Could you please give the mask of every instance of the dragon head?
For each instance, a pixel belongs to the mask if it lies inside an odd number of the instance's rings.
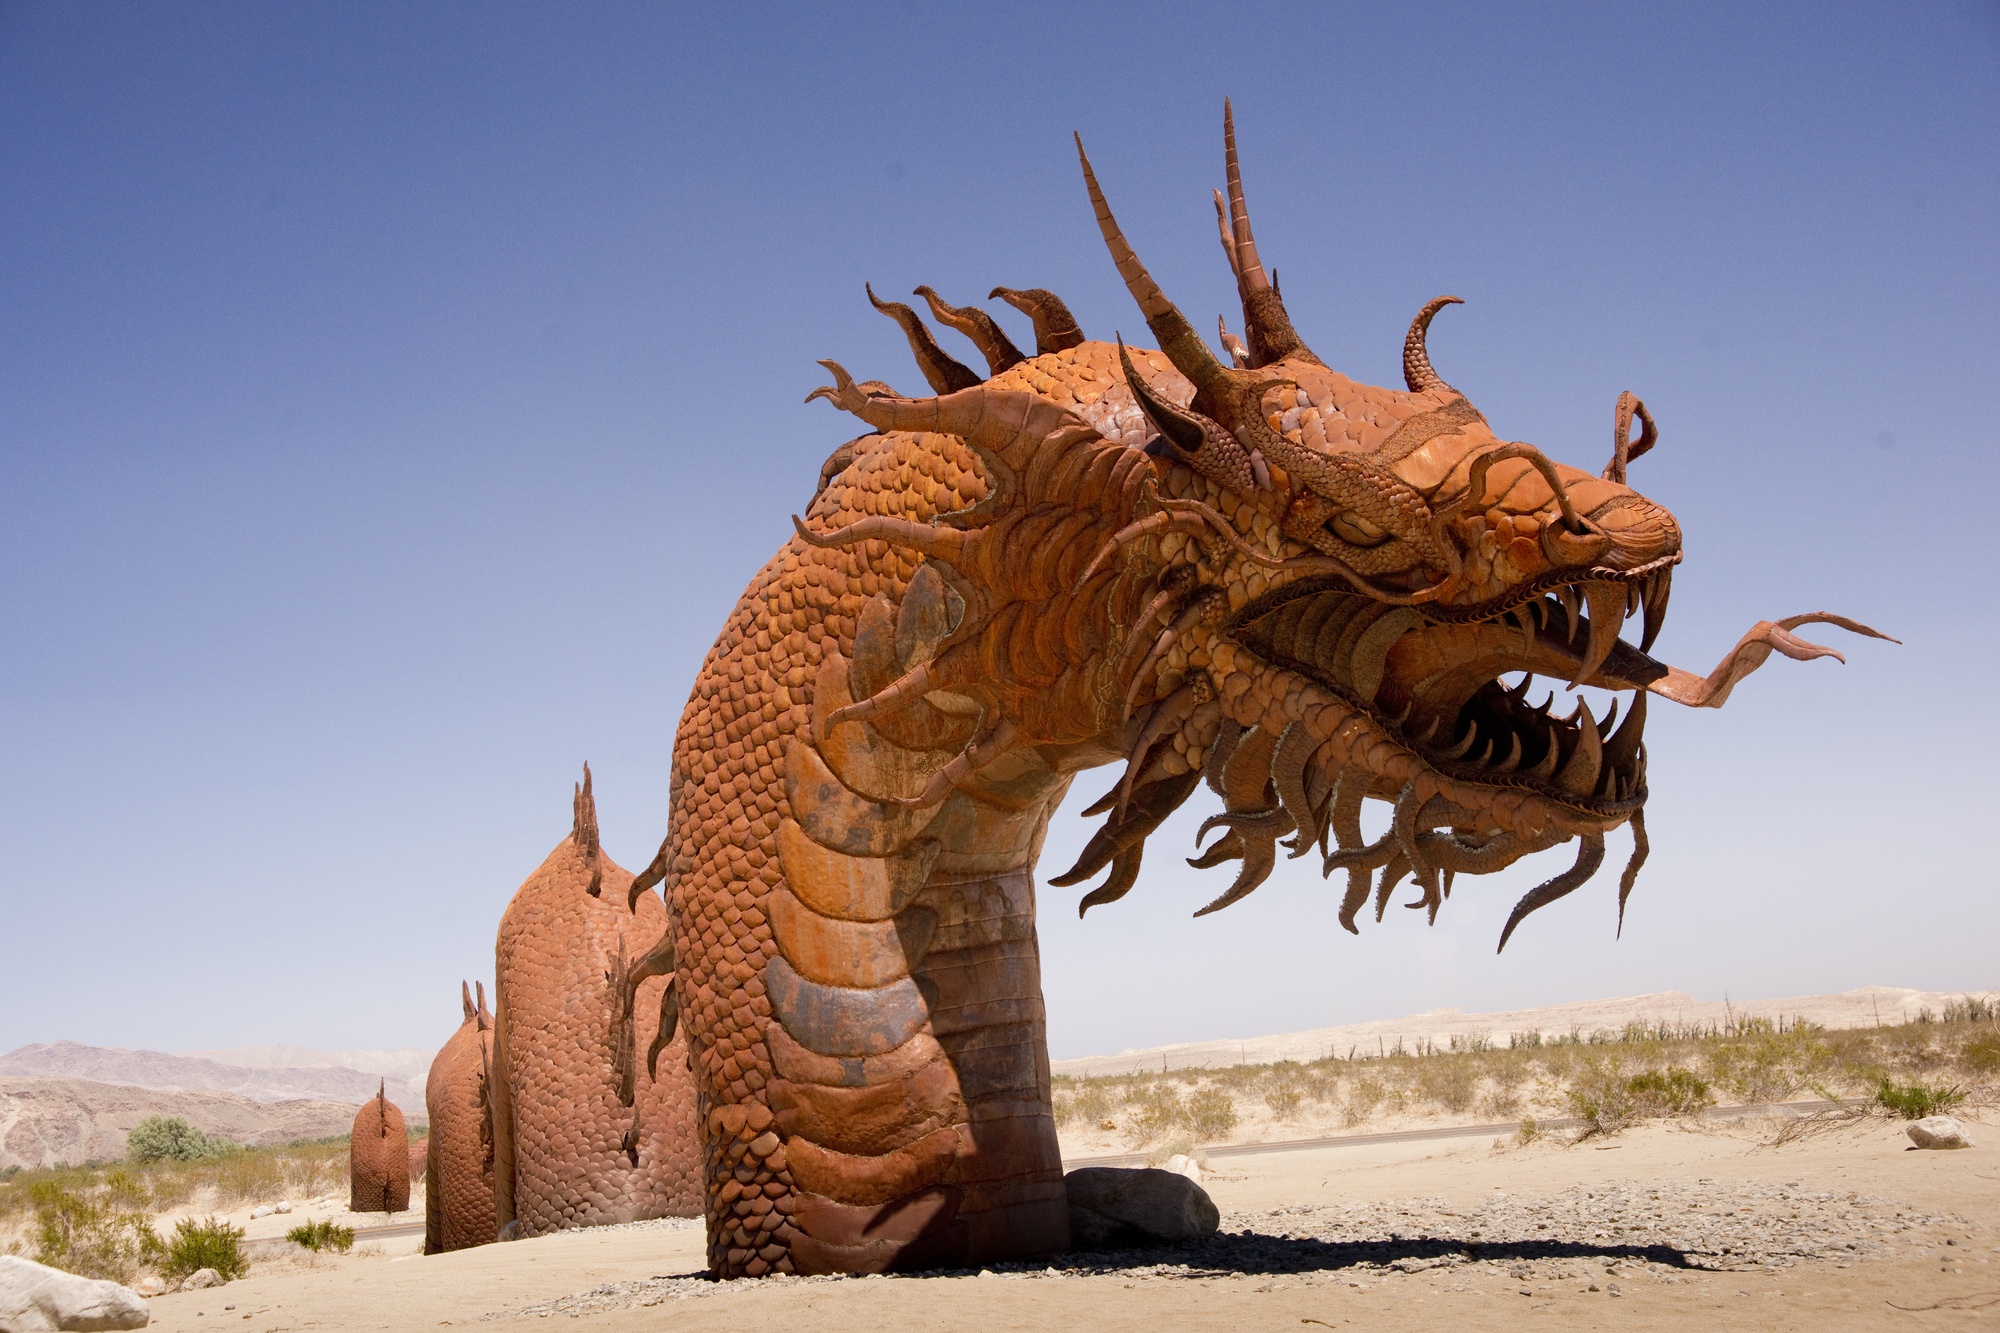
[[[1365,386],[1327,367],[1300,339],[1260,258],[1245,202],[1231,113],[1225,105],[1226,191],[1214,194],[1220,237],[1241,298],[1244,339],[1220,328],[1225,364],[1154,281],[1120,229],[1078,138],[1078,155],[1102,236],[1160,351],[1088,343],[1050,292],[1006,295],[1037,318],[1038,355],[1031,360],[923,288],[935,315],[980,341],[995,375],[932,373],[938,352],[907,306],[892,307],[940,396],[927,409],[847,379],[821,393],[878,425],[955,432],[976,447],[997,479],[975,533],[904,537],[934,559],[968,569],[975,546],[1026,552],[1012,527],[1053,502],[1052,478],[1088,476],[1091,464],[1031,463],[1080,444],[1150,458],[1118,492],[1131,501],[1085,565],[1065,566],[1063,546],[1095,531],[1087,524],[1037,527],[1068,587],[1038,613],[1049,623],[1070,595],[1112,607],[1098,660],[1015,700],[994,679],[995,650],[966,647],[955,697],[1000,719],[967,749],[954,781],[1010,749],[1056,737],[1046,718],[1073,697],[1129,758],[1124,780],[1091,809],[1110,816],[1060,886],[1112,869],[1082,908],[1120,898],[1135,882],[1143,840],[1204,775],[1226,806],[1201,832],[1225,831],[1193,864],[1242,860],[1235,882],[1202,912],[1237,902],[1269,877],[1281,847],[1296,858],[1317,847],[1325,874],[1347,873],[1341,921],[1350,931],[1372,892],[1378,921],[1398,881],[1412,877],[1433,920],[1456,874],[1492,873],[1531,853],[1576,841],[1575,863],[1521,898],[1500,937],[1502,946],[1524,915],[1582,885],[1603,863],[1606,832],[1629,824],[1634,844],[1619,890],[1620,915],[1646,852],[1646,696],[1714,707],[1774,650],[1799,659],[1838,655],[1791,632],[1816,620],[1887,638],[1823,612],[1755,626],[1713,673],[1699,678],[1648,655],[1663,624],[1682,534],[1671,512],[1627,485],[1627,466],[1654,446],[1659,432],[1643,403],[1627,392],[1616,401],[1612,459],[1598,474],[1553,461],[1532,444],[1507,440],[1431,366],[1424,337],[1445,296],[1422,308],[1404,339],[1405,390]],[[882,697],[895,706],[946,686],[927,664]],[[1625,695],[1599,718],[1582,698],[1554,709],[1563,689],[1585,685]],[[1390,831],[1366,841],[1360,812],[1369,798],[1392,805]],[[890,535],[892,520],[864,519],[844,539]],[[1030,621],[971,617],[961,633]],[[1066,328],[1060,346],[1042,335],[1045,321]]]

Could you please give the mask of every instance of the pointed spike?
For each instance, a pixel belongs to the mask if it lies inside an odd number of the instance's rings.
[[[1577,592],[1574,585],[1565,583],[1553,590],[1566,616],[1566,636],[1574,640],[1581,617]]]
[[[1585,596],[1588,607],[1588,642],[1581,661],[1571,682],[1573,686],[1580,685],[1596,674],[1618,641],[1625,603],[1624,592],[1620,585],[1600,580],[1585,584]]]
[[[1502,931],[1496,953],[1503,951],[1514,930],[1527,915],[1575,890],[1588,880],[1602,864],[1604,847],[1602,834],[1587,834],[1582,837],[1577,859],[1571,868],[1531,890],[1518,901]]]
[[[1579,697],[1576,718],[1579,729],[1578,744],[1556,780],[1561,787],[1580,796],[1589,796],[1595,791],[1602,761],[1602,738],[1586,701]]]
[[[1524,672],[1522,680],[1512,689],[1507,692],[1507,698],[1512,702],[1518,704],[1524,701],[1526,696],[1532,685],[1535,678],[1533,672]]]
[[[1442,715],[1434,715],[1429,725],[1417,740],[1418,745],[1428,747],[1434,739],[1442,723]]]
[[[1642,652],[1649,651],[1663,625],[1670,592],[1672,569],[1667,567],[1649,577],[1643,609],[1643,628],[1640,648]]]
[[[1645,725],[1648,694],[1642,690],[1636,692],[1622,724],[1611,734],[1604,747],[1604,762],[1606,766],[1618,772],[1636,788],[1639,771],[1638,759]]]
[[[1449,749],[1443,752],[1443,757],[1448,760],[1455,761],[1462,759],[1471,749],[1477,740],[1478,730],[1476,723],[1468,726],[1467,733],[1463,740],[1458,741]]]
[[[1509,727],[1505,756],[1494,767],[1496,771],[1504,773],[1513,771],[1518,765],[1522,756],[1523,748],[1520,733]]]
[[[1560,758],[1562,748],[1558,737],[1552,730],[1544,728],[1547,745],[1543,758],[1529,771],[1529,776],[1543,782],[1548,782],[1553,778]]]
[[[1616,938],[1622,938],[1622,925],[1627,902],[1640,870],[1648,858],[1650,846],[1641,809],[1634,811],[1629,822],[1633,839],[1633,851],[1621,876],[1618,895],[1618,920]]]

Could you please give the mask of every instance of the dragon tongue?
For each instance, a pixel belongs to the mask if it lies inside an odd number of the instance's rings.
[[[1588,618],[1588,641],[1583,658],[1571,682],[1572,686],[1580,684],[1595,674],[1609,656],[1617,641],[1627,608],[1627,595],[1623,585],[1601,581],[1592,581],[1583,586]]]

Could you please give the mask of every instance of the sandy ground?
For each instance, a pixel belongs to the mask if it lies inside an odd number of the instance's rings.
[[[1766,1147],[1770,1125],[1647,1126],[1605,1144],[1513,1146],[1480,1139],[1275,1153],[1220,1161],[1208,1178],[1226,1233],[1198,1247],[1009,1265],[985,1274],[714,1283],[703,1278],[700,1226],[671,1222],[584,1231],[424,1258],[416,1238],[367,1245],[350,1257],[262,1262],[249,1278],[219,1289],[155,1298],[153,1327],[166,1330],[400,1330],[567,1319],[592,1329],[734,1330],[797,1323],[816,1328],[1044,1329],[1066,1320],[1096,1330],[1342,1327],[1525,1329],[2000,1329],[2000,1160],[1994,1126],[1974,1126],[1981,1147],[1950,1153],[1910,1151],[1897,1123],[1869,1121],[1784,1147]]]

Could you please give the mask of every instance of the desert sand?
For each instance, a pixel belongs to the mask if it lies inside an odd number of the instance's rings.
[[[1062,1323],[1098,1330],[1390,1327],[1712,1329],[2000,1328],[2000,1169],[1992,1126],[1972,1124],[1980,1146],[1961,1152],[1914,1152],[1896,1122],[1872,1119],[1782,1147],[1770,1146],[1771,1122],[1650,1125],[1604,1142],[1518,1144],[1481,1138],[1265,1153],[1213,1162],[1207,1185],[1224,1213],[1223,1234],[1198,1247],[1054,1258],[978,1274],[710,1283],[698,1223],[668,1222],[577,1232],[423,1258],[417,1236],[365,1244],[351,1257],[263,1261],[249,1278],[218,1289],[154,1299],[155,1329],[420,1329],[565,1318],[592,1329],[734,1330],[746,1327],[1043,1329]]]

